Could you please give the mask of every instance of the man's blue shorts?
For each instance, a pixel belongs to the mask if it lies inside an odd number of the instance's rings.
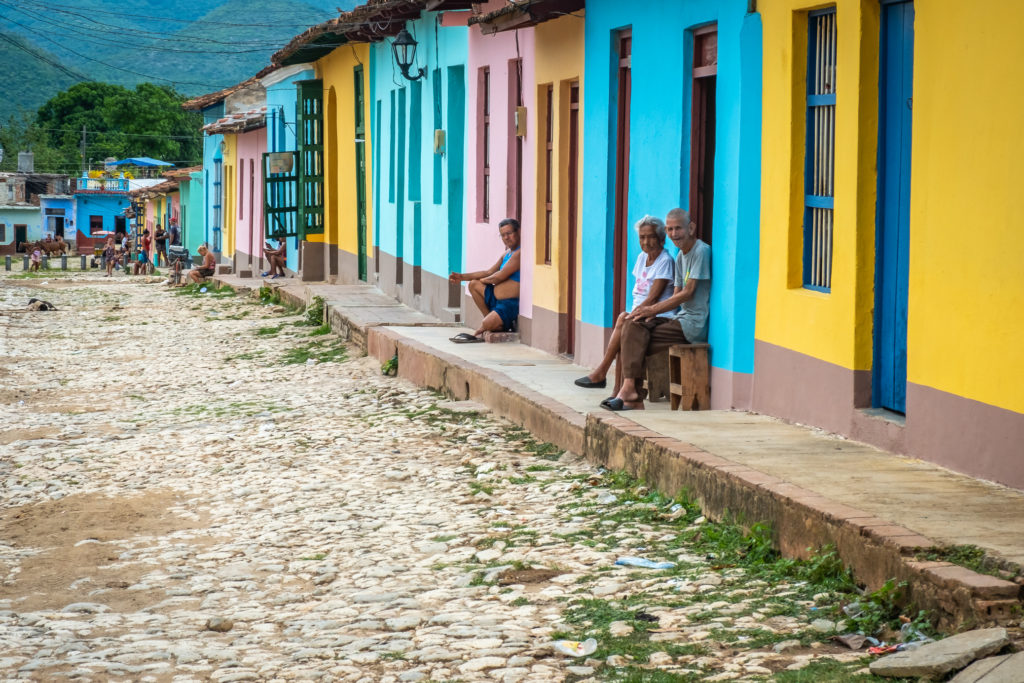
[[[484,296],[485,300],[485,304],[490,311],[497,312],[501,319],[503,324],[503,331],[515,331],[519,312],[519,298],[500,299],[496,299],[494,292],[494,285],[488,284],[485,288]]]

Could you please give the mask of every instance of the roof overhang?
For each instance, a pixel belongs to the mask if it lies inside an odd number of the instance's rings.
[[[489,13],[469,18],[469,25],[478,24],[483,34],[492,34],[512,30],[526,28],[582,10],[585,6],[585,0],[521,0],[520,2],[510,3]]]
[[[206,108],[223,101],[230,95],[251,85],[258,84],[262,78],[279,67],[276,65],[270,65],[262,69],[253,76],[237,84],[212,93],[205,94],[186,101],[181,106],[184,110],[198,111]]]
[[[376,42],[397,35],[408,20],[417,19],[426,8],[438,11],[445,9],[468,9],[472,3],[468,0],[370,0],[350,11],[342,13],[336,18],[312,27],[295,37],[283,48],[273,55],[271,63],[280,66],[316,61],[344,44]]]

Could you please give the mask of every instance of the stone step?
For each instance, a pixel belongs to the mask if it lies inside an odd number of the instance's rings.
[[[447,307],[442,309],[437,317],[443,322],[450,323],[457,323],[461,322],[461,309],[456,307]]]

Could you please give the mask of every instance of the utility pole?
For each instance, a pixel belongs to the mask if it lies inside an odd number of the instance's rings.
[[[82,167],[83,176],[86,176],[88,169],[86,165],[86,127],[83,123],[82,130],[82,137],[80,147],[80,153],[81,157]]]

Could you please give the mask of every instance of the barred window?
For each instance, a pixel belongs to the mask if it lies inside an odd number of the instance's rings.
[[[830,291],[832,271],[835,141],[836,67],[836,15],[835,8],[810,13],[807,67],[807,110],[805,172],[805,196],[803,261],[804,287],[820,291]]]

